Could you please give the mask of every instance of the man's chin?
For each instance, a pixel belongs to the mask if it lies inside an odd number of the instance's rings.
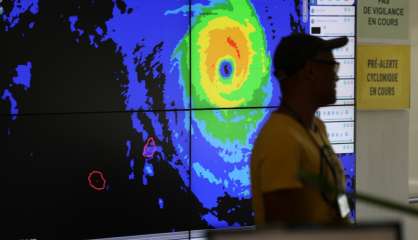
[[[334,96],[330,98],[325,101],[323,101],[322,105],[321,103],[319,107],[323,107],[329,105],[335,104],[337,99],[336,98],[335,96]]]

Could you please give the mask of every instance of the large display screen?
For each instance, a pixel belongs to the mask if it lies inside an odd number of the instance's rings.
[[[163,233],[164,238],[180,238],[193,236],[192,230],[249,226],[253,225],[249,169],[252,147],[259,131],[269,116],[280,104],[279,82],[272,74],[272,53],[282,37],[293,32],[305,32],[325,38],[347,35],[351,39],[347,46],[333,53],[341,65],[337,87],[338,100],[334,105],[319,109],[317,115],[325,121],[331,143],[343,162],[349,191],[354,191],[355,167],[355,111],[354,100],[355,46],[355,2],[345,0],[157,0],[83,0],[61,1],[31,0],[3,0],[0,13],[0,106],[1,178],[3,183],[1,217],[7,223],[2,234],[20,238],[96,238]]]
[[[338,74],[337,91],[337,100],[334,106],[330,106],[319,109],[317,114],[325,123],[330,141],[335,151],[338,155],[343,164],[346,175],[347,191],[355,191],[355,128],[355,46],[356,42],[355,21],[356,11],[355,0],[309,0],[309,33],[327,39],[339,36],[347,36],[349,40],[348,44],[342,48],[334,50],[333,54],[340,65]],[[355,208],[351,213],[351,217],[355,219]]]

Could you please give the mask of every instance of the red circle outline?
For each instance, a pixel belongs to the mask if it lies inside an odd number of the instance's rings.
[[[88,178],[89,186],[95,190],[98,191],[103,191],[105,189],[106,185],[106,180],[103,173],[102,172],[97,170],[94,170],[89,173]],[[97,174],[98,174],[103,183],[101,187],[98,187],[94,185],[91,178]]]

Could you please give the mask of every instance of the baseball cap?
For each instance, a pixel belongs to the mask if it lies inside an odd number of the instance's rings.
[[[294,74],[304,66],[307,61],[314,58],[320,51],[330,51],[334,49],[342,47],[348,43],[348,38],[344,36],[327,40],[315,36],[302,33],[295,33],[282,38],[275,51],[273,59],[274,67],[274,74],[280,79],[284,79]]]

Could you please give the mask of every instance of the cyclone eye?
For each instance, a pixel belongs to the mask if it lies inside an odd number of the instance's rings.
[[[233,68],[231,62],[225,60],[221,62],[219,72],[223,79],[224,78],[231,78],[231,77],[233,74]]]

